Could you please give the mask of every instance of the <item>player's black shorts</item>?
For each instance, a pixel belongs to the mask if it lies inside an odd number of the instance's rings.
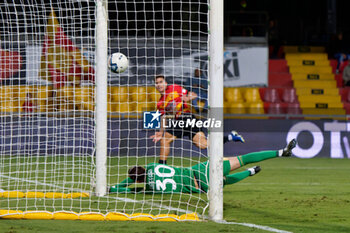
[[[192,125],[190,124],[186,125],[187,121],[193,121],[193,120],[197,121],[197,119],[194,115],[189,113],[190,114],[184,114],[180,116],[175,119],[171,119],[174,123],[174,124],[168,124],[168,128],[167,126],[166,131],[167,132],[178,138],[183,138],[181,137],[187,136],[192,140],[195,135],[199,132],[203,130],[202,129],[197,127],[196,124]],[[184,126],[183,127],[179,124],[179,121],[183,121],[184,122]],[[175,126],[173,125],[175,124],[177,125]],[[175,123],[177,122],[178,122],[177,124]]]

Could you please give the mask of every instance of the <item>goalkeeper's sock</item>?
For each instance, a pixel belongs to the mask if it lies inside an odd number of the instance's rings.
[[[224,183],[224,185],[233,184],[238,182],[246,178],[251,174],[249,170],[245,170],[247,171],[241,171],[243,172],[236,173],[229,175],[225,176]]]
[[[241,166],[243,166],[250,163],[253,163],[269,159],[274,158],[279,156],[278,153],[278,151],[262,151],[260,152],[255,152],[243,155],[237,157]]]

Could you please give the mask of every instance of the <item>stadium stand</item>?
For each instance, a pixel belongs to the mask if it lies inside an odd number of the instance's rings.
[[[336,91],[338,83],[333,73],[333,69],[326,53],[292,53],[285,56],[294,85],[303,114],[310,115],[341,115],[345,114],[339,93]],[[328,93],[324,93],[326,89]]]
[[[343,88],[341,73],[335,74],[337,64],[337,60],[329,60],[324,47],[283,46],[283,52],[286,59],[273,59],[269,60],[269,85],[265,88],[225,88],[225,106],[233,106],[233,103],[242,103],[238,106],[246,105],[246,113],[286,114],[293,115],[305,114],[306,115],[320,115],[331,118],[332,116],[350,114],[350,88]],[[231,113],[243,112],[238,109]],[[344,69],[346,63],[341,67],[340,72]],[[259,110],[254,109],[258,106]]]
[[[313,47],[283,46],[284,59],[269,59],[269,86],[262,88],[225,87],[224,92],[224,101],[225,113],[238,114],[283,114],[296,115],[300,114],[313,115],[337,115],[350,114],[350,88],[342,86],[342,71],[348,62],[344,62],[339,74],[335,74],[337,60],[330,60],[322,47]],[[0,90],[0,97],[1,101],[0,112],[21,112],[28,93],[32,93],[37,100],[35,112],[55,111],[66,111],[71,109],[84,110],[92,110],[94,106],[94,91],[92,87],[64,87],[57,90],[47,87],[17,86],[10,87],[2,86]],[[131,111],[138,113],[143,111],[156,109],[156,104],[160,96],[154,87],[132,86],[121,87],[113,86],[108,89],[108,113],[127,113]]]

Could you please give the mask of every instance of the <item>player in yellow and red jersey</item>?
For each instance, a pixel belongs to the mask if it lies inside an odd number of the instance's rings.
[[[194,115],[191,113],[191,109],[188,103],[197,97],[196,93],[187,91],[186,89],[176,84],[168,85],[163,75],[157,75],[155,78],[155,85],[157,90],[161,95],[161,96],[157,104],[157,110],[162,114],[161,127],[160,131],[151,136],[154,142],[160,141],[161,146],[159,163],[165,164],[170,151],[170,144],[177,138],[181,138],[185,136],[189,137],[195,145],[201,149],[207,149],[207,140],[203,131],[195,125],[196,126],[183,127],[179,124],[175,125],[171,125],[165,128],[164,125],[164,118],[171,118],[175,121],[185,121],[188,119],[196,119]],[[244,142],[243,136],[238,135],[234,130],[230,134],[224,137],[224,142],[231,141],[237,141]]]

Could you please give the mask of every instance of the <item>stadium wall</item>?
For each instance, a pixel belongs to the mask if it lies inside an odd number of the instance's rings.
[[[226,119],[224,123],[226,133],[233,129],[237,130],[246,140],[246,144],[234,143],[225,144],[224,151],[225,156],[239,155],[255,151],[280,149],[286,145],[287,141],[294,137],[298,138],[298,146],[293,152],[296,157],[303,158],[325,157],[336,158],[350,158],[350,147],[348,138],[350,130],[350,123],[340,121],[320,120],[289,120],[237,119]],[[92,130],[94,122],[88,117],[65,118],[32,116],[22,117],[3,117],[1,119],[0,149],[3,154],[14,155],[20,155],[39,154],[48,156],[58,154],[65,155],[88,156],[94,152],[94,131]],[[155,145],[149,137],[154,134],[154,130],[144,130],[142,119],[135,118],[131,121],[127,118],[120,119],[110,118],[108,122],[108,154],[114,156],[132,155],[139,156],[153,156],[159,153],[159,145]],[[186,137],[186,140],[176,140],[171,152],[174,155],[197,156],[202,153],[206,154],[206,150],[200,152]],[[78,147],[86,149],[77,151]]]

